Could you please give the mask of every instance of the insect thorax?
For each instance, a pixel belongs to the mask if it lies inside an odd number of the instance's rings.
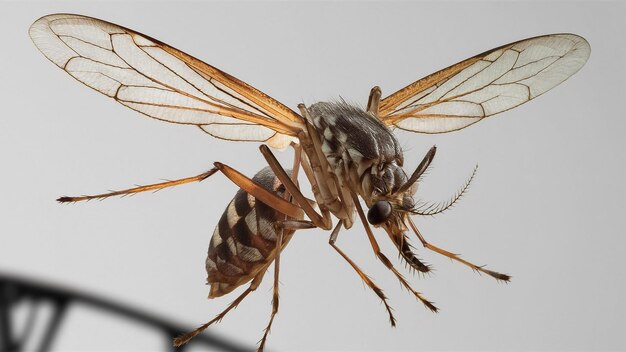
[[[351,188],[362,196],[369,207],[373,200],[379,196],[390,195],[406,182],[407,178],[406,174],[402,168],[403,162],[403,154],[398,142],[394,135],[378,118],[358,107],[342,102],[331,103],[321,102],[311,105],[308,110],[315,128],[320,136],[321,148],[333,173],[347,182]]]

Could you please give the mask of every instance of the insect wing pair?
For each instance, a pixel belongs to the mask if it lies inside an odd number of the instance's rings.
[[[203,180],[220,171],[241,188],[222,216],[211,240],[207,262],[211,297],[221,296],[250,281],[250,286],[213,320],[174,341],[176,345],[183,344],[214,322],[220,320],[257,287],[271,263],[275,264],[272,314],[259,348],[263,348],[278,306],[278,280],[280,252],[296,230],[311,228],[332,230],[329,242],[383,302],[393,326],[395,320],[384,293],[335,243],[341,227],[350,228],[359,217],[377,257],[417,299],[435,312],[437,308],[410,285],[381,251],[369,225],[383,228],[397,247],[402,258],[415,270],[426,272],[431,269],[413,254],[405,233],[411,228],[425,248],[435,251],[500,280],[508,280],[509,276],[477,266],[426,241],[410,218],[411,214],[432,214],[448,207],[421,209],[412,201],[416,183],[435,155],[434,147],[409,177],[403,170],[403,155],[391,130],[395,128],[421,133],[441,133],[459,130],[490,116],[516,107],[544,93],[577,72],[589,58],[590,48],[585,39],[573,34],[552,34],[521,40],[482,53],[423,78],[382,99],[380,88],[372,88],[366,110],[341,103],[317,103],[308,108],[301,104],[298,113],[247,84],[224,72],[164,43],[124,27],[86,16],[55,13],[41,18],[30,27],[30,36],[37,47],[50,61],[87,86],[148,117],[173,123],[191,125],[214,137],[229,140],[262,142],[261,151],[269,166],[251,179],[224,164],[216,163],[214,168],[196,176],[91,196],[59,198],[69,202],[137,193]],[[267,146],[275,148],[294,147],[293,171],[284,170]],[[300,169],[304,172],[315,197],[314,201],[303,196],[296,181]],[[367,216],[360,203],[368,207]],[[333,216],[339,220],[333,227]]]

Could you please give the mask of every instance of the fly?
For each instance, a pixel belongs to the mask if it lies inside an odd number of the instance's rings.
[[[397,278],[403,286],[430,310],[436,312],[438,308],[421,293],[415,290],[381,250],[372,232],[372,227],[384,229],[406,263],[416,271],[427,272],[431,269],[414,254],[406,233],[412,231],[424,247],[501,281],[510,281],[510,276],[474,264],[427,241],[412,220],[411,215],[431,215],[447,209],[466,190],[471,178],[450,201],[440,205],[414,201],[418,181],[437,153],[434,146],[410,175],[403,170],[404,156],[392,129],[433,134],[460,130],[485,118],[518,106],[544,93],[576,73],[587,62],[591,48],[584,38],[573,34],[550,34],[513,42],[472,57],[421,79],[382,99],[381,88],[373,87],[365,109],[344,103],[321,102],[308,106],[300,104],[297,112],[232,76],[160,41],[124,27],[90,17],[67,14],[53,14],[41,18],[32,25],[29,33],[37,48],[53,63],[79,81],[143,115],[168,122],[193,126],[212,136],[226,140],[262,142],[260,150],[268,165],[251,179],[227,165],[217,162],[210,170],[196,176],[96,195],[58,198],[59,202],[71,202],[144,192],[203,180],[220,171],[240,188],[222,216],[211,239],[206,264],[211,298],[224,295],[249,282],[249,287],[215,318],[191,332],[175,339],[174,344],[179,347],[224,316],[258,286],[270,264],[274,264],[273,310],[259,347],[262,351],[279,305],[278,284],[280,253],[296,230],[315,228],[331,231],[329,243],[347,262],[382,301],[392,327],[396,321],[383,291],[335,244],[341,229],[352,227],[357,220],[362,224],[375,255]],[[288,172],[276,159],[269,147],[281,149],[290,146],[294,149],[294,160]],[[300,170],[305,174],[315,199],[306,199],[296,181]]]

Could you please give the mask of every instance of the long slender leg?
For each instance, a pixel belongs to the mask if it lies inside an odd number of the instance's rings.
[[[208,178],[218,171],[229,172],[231,174],[226,174],[229,179],[232,175],[238,179],[241,179],[247,178],[237,172],[230,172],[231,169],[227,166],[217,162],[216,167],[215,167],[205,172],[195,176],[147,185],[139,186],[127,189],[94,195],[78,196],[62,196],[56,200],[60,202],[76,202],[97,199],[101,200],[113,196],[125,196],[148,191],[157,191],[166,188],[193,182],[199,182]],[[298,170],[300,165],[301,149],[298,145],[294,145],[295,154],[294,161],[294,166],[292,170],[292,178],[297,179]],[[263,197],[266,201],[270,201],[267,197]],[[269,204],[271,205],[271,200]],[[284,211],[284,209],[279,211]]]
[[[179,346],[183,345],[214,323],[221,321],[228,312],[234,308],[236,308],[241,301],[249,294],[257,289],[261,282],[266,270],[264,270],[255,276],[249,287],[239,296],[223,311],[210,321],[202,325],[194,330],[175,339],[174,340],[174,345],[178,347]]]
[[[215,169],[220,171],[241,188],[248,193],[287,217],[295,218],[299,218],[302,211],[299,207],[268,191],[242,174],[226,165],[216,162]],[[255,277],[249,287],[239,296],[223,311],[212,320],[206,323],[189,333],[175,339],[174,346],[181,346],[200,333],[213,323],[218,322],[231,310],[236,307],[248,294],[257,289],[265,273],[266,268]],[[275,260],[276,269],[275,274],[275,292],[272,316],[263,339],[263,344],[278,308],[278,272],[280,256],[280,250],[282,247],[283,230],[281,229],[277,246],[277,252]],[[299,162],[298,150],[296,150],[296,155],[294,159],[294,165]],[[293,178],[297,178],[297,168],[294,166]],[[287,199],[291,196],[285,192],[285,198]]]
[[[298,175],[301,162],[302,158],[302,149],[300,145],[292,142],[291,145],[294,150],[294,159],[292,169],[291,178],[294,183],[297,183]]]
[[[343,224],[342,220],[340,220],[332,232],[329,240],[329,244],[348,262],[361,278],[367,286],[371,288],[374,292],[382,301],[388,313],[391,326],[395,328],[396,322],[395,318],[392,313],[392,308],[388,305],[387,298],[381,289],[375,284],[371,278],[367,275],[335,244],[337,238],[340,230]]]
[[[357,211],[362,222],[373,250],[378,259],[390,270],[392,271],[404,287],[412,293],[428,308],[433,312],[437,312],[438,308],[431,302],[427,299],[419,292],[414,289],[410,285],[402,275],[393,265],[389,259],[380,251],[380,247],[375,239],[356,194],[352,192],[352,195]]]
[[[128,189],[95,195],[74,197],[64,196],[57,199],[60,202],[75,202],[94,199],[104,199],[113,196],[123,196],[148,191],[157,191],[164,188],[176,186],[192,182],[202,181],[214,174],[218,169],[214,167],[210,170],[196,176],[158,183],[154,184],[146,185]]]
[[[319,208],[323,218],[328,218],[331,216],[329,208],[327,206],[326,199],[321,192],[321,188],[318,184],[315,174],[311,166],[311,162],[305,153],[302,155],[303,159],[301,165],[310,184],[314,197],[318,203]]]
[[[282,229],[278,231],[278,238],[276,244],[276,256],[274,260],[275,267],[274,272],[273,296],[272,299],[272,309],[271,316],[269,322],[264,331],[264,333],[259,345],[258,352],[262,352],[264,348],[267,337],[271,329],[271,326],[276,315],[278,311],[279,305],[279,278],[280,258],[280,254],[282,245],[284,230]]]
[[[329,244],[348,262],[361,278],[375,293],[382,301],[389,315],[390,322],[393,328],[395,326],[396,320],[392,313],[392,309],[388,304],[388,299],[380,288],[375,284],[371,278],[359,268],[335,243],[340,230],[343,225],[343,220],[340,220],[333,230],[329,238]],[[294,220],[292,221],[284,221],[278,224],[279,226],[285,229],[306,229],[315,227],[310,221]]]
[[[280,257],[285,227],[278,226],[276,246],[276,255],[274,261],[275,266],[274,273],[274,278],[272,302],[272,310],[269,322],[264,331],[264,333],[259,345],[258,352],[262,352],[263,350],[274,319],[278,311],[279,305],[279,281]],[[293,183],[297,182],[298,171],[301,160],[301,150],[299,146],[292,144],[294,151],[294,159],[291,177],[287,179]],[[294,196],[289,191],[284,193],[284,199],[288,200]],[[285,221],[288,221],[285,215],[282,223],[277,225],[284,225]],[[303,224],[308,222],[302,221]],[[291,221],[299,221],[295,219]],[[308,200],[306,200],[306,201],[308,205]]]
[[[344,219],[344,224],[346,228],[351,228],[354,222],[354,205],[351,197],[351,193],[348,185],[344,182],[345,178],[349,178],[348,172],[347,168],[343,168],[345,173],[343,176],[344,177],[333,174],[335,181],[339,188],[338,191],[338,195],[344,210],[345,216],[341,218]]]
[[[279,221],[277,222],[277,226],[286,230],[297,230],[308,229],[317,228],[317,227],[313,222],[306,220],[285,220],[283,221]]]
[[[319,227],[326,230],[330,230],[332,226],[330,218],[324,218],[318,213],[313,208],[295,184],[289,177],[273,154],[266,145],[261,145],[260,148],[261,152],[266,159],[270,167],[276,176],[277,177],[311,220]]]
[[[307,133],[303,131],[298,135],[304,152],[302,166],[309,181],[323,217],[326,221],[330,221],[330,214],[331,212],[341,219],[345,219],[349,217],[346,206],[339,198],[339,191],[334,179],[328,171],[329,165],[320,147],[319,136],[311,123],[312,119],[303,103],[298,106],[307,121],[306,128]]]
[[[303,103],[297,106],[307,121],[306,126],[306,133],[302,132],[303,136],[299,135],[301,141],[304,149],[309,157],[310,164],[317,180],[320,192],[324,199],[324,204],[334,213],[341,211],[342,206],[338,199],[338,190],[333,178],[331,178],[328,171],[329,167],[328,163],[321,149],[320,137],[316,130],[312,124],[312,119]]]
[[[299,136],[303,141],[303,147],[305,151],[304,155],[306,159],[303,166],[309,180],[314,187],[313,189],[317,195],[320,206],[323,205],[331,211],[336,213],[341,210],[341,204],[336,199],[336,193],[331,190],[332,186],[329,185],[330,177],[326,177],[322,171],[323,169],[313,143],[306,141],[307,136],[303,131]]]
[[[218,170],[222,172],[226,176],[235,184],[252,196],[275,210],[292,218],[299,218],[301,214],[302,209],[296,205],[289,202],[269,191],[244,175],[227,165],[217,162],[213,163]],[[286,180],[289,180],[288,175]]]
[[[511,276],[486,269],[482,266],[479,266],[469,262],[461,258],[456,254],[450,252],[435,246],[427,242],[410,218],[411,217],[407,217],[409,223],[411,227],[416,234],[423,245],[426,248],[443,255],[453,260],[455,260],[468,266],[477,272],[481,272],[495,278],[495,279],[507,282],[511,280]]]
[[[429,166],[434,158],[436,151],[436,146],[432,146],[423,159],[415,170],[411,176],[394,194],[402,194],[414,184],[423,174]]]
[[[323,204],[323,196],[322,196],[318,185],[316,180],[312,169],[311,170],[310,161],[305,153],[302,157],[302,161],[301,165],[306,177],[310,184],[314,197],[318,202]]]
[[[374,86],[371,90],[370,93],[367,106],[367,111],[371,113],[375,116],[378,116],[379,110],[379,104],[381,96],[381,90],[378,86]]]

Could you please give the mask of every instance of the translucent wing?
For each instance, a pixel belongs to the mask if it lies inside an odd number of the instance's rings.
[[[56,14],[43,17],[33,23],[28,33],[37,47],[48,59],[79,81],[126,106],[152,118],[174,123],[196,125],[209,134],[221,139],[265,142],[274,147],[282,148],[295,138],[302,125],[302,118],[284,105],[245,83],[205,63],[161,42],[126,28],[94,18],[68,14]]]
[[[470,58],[419,80],[380,101],[379,116],[387,124],[411,131],[425,133],[440,133],[458,130],[477,122],[484,118],[516,107],[542,94],[567,79],[582,67],[590,55],[590,46],[584,38],[571,34],[555,34],[531,38],[505,45]]]

